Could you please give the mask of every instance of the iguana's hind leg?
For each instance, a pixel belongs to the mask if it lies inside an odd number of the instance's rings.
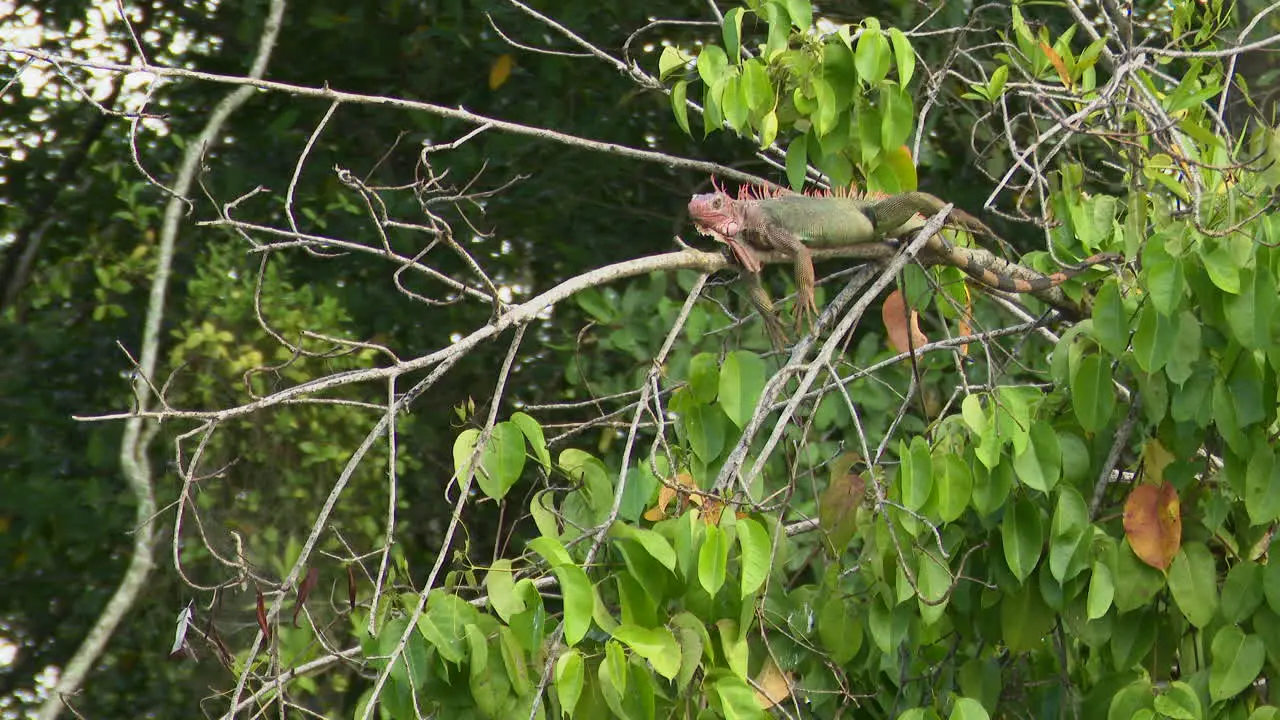
[[[867,211],[879,233],[888,233],[900,227],[917,214],[927,217],[934,215],[946,205],[944,201],[928,193],[916,191],[892,196],[873,202]],[[952,208],[947,220],[949,224],[971,232],[978,233],[994,238],[998,237],[995,233],[977,218],[962,210]]]

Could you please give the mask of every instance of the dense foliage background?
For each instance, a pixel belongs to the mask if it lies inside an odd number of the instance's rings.
[[[1185,0],[1156,4],[682,2],[177,3],[123,6],[69,1],[8,9],[0,25],[0,456],[0,717],[189,717],[194,716],[451,717],[1277,717],[1269,681],[1280,669],[1280,567],[1268,563],[1280,502],[1277,415],[1280,134],[1275,122],[1280,14],[1272,4]],[[928,191],[988,221],[1008,243],[975,238],[1027,271],[1051,272],[1100,251],[1123,256],[1036,297],[992,293],[926,254],[820,262],[822,319],[787,352],[772,351],[727,259],[688,225],[686,202],[720,180]],[[785,298],[791,272],[769,267],[765,283]]]

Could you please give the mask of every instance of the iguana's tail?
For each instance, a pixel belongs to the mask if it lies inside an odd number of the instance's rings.
[[[1055,287],[1095,265],[1123,262],[1123,256],[1113,253],[1101,253],[1090,256],[1078,264],[1047,275],[1043,275],[1017,264],[1011,263],[982,248],[960,248],[947,243],[941,249],[941,261],[958,268],[982,284],[1010,293],[1035,293]]]

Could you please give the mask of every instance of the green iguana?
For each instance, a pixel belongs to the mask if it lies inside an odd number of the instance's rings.
[[[873,199],[839,195],[806,195],[744,189],[736,200],[720,189],[715,192],[692,196],[688,209],[698,231],[726,243],[747,275],[751,299],[760,311],[776,346],[783,332],[772,312],[772,304],[759,281],[761,263],[753,250],[778,251],[793,256],[798,294],[797,328],[806,316],[817,313],[814,295],[815,276],[809,247],[839,247],[876,243],[903,236],[925,225],[922,216],[934,215],[946,205],[941,199],[924,192],[913,192]],[[955,266],[984,285],[1008,292],[1031,293],[1053,288],[1092,265],[1121,259],[1115,254],[1098,254],[1085,259],[1082,264],[1046,276],[1006,262],[986,250],[956,247],[938,234],[928,240],[923,253],[933,262]],[[948,225],[999,239],[985,224],[967,213],[953,208],[948,218]]]

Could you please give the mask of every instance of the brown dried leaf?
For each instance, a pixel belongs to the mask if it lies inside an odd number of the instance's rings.
[[[1123,523],[1127,539],[1136,556],[1147,564],[1161,570],[1167,570],[1181,546],[1181,523],[1180,502],[1177,492],[1171,484],[1166,481],[1158,485],[1145,484],[1135,487],[1125,504]]]
[[[264,636],[265,640],[269,642],[271,638],[271,629],[268,623],[264,597],[260,589],[255,589],[256,595],[257,619],[260,629]]]
[[[303,581],[299,587],[294,609],[292,620],[294,627],[299,627],[298,622],[298,616],[309,595],[318,583],[318,570],[314,567],[310,567]]]

